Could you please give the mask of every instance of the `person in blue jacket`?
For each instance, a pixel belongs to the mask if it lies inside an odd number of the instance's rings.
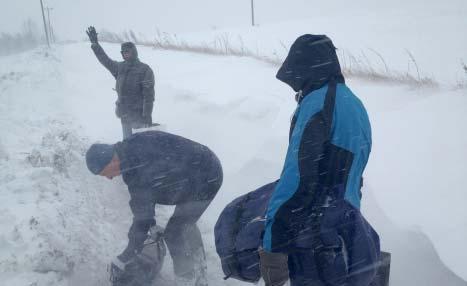
[[[288,149],[280,179],[275,187],[267,208],[263,245],[260,251],[260,262],[261,274],[267,285],[283,285],[289,278],[289,269],[292,264],[300,265],[301,261],[288,261],[289,254],[301,249],[303,241],[298,239],[303,231],[312,229],[314,234],[311,238],[313,251],[309,255],[321,253],[326,249],[342,249],[342,241],[336,236],[332,236],[332,226],[339,223],[334,221],[345,208],[360,209],[362,175],[368,160],[371,148],[371,129],[368,116],[363,104],[346,85],[332,41],[326,35],[311,35],[307,34],[299,37],[292,45],[287,57],[276,75],[278,79],[289,85],[296,93],[295,99],[298,103],[291,123]],[[323,213],[323,208],[333,203],[339,201],[345,204],[333,209],[334,215]],[[321,285],[304,283],[298,285]],[[325,223],[327,231],[323,232]]]
[[[155,227],[155,204],[174,205],[175,209],[165,228],[163,235],[173,261],[176,280],[176,285],[206,286],[206,265],[204,249],[200,231],[196,223],[207,208],[221,187],[223,179],[222,167],[218,158],[208,147],[180,136],[160,131],[147,131],[132,135],[126,139],[115,144],[92,144],[86,154],[86,162],[89,169],[93,174],[104,176],[110,179],[121,174],[130,194],[130,207],[133,214],[133,222],[128,233],[129,242],[125,249],[114,261],[111,266],[115,273],[125,273],[126,267],[141,253],[150,228]]]

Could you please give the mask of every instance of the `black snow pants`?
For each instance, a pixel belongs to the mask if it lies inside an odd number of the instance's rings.
[[[211,159],[215,160],[210,171],[200,177],[203,182],[195,185],[198,186],[198,190],[192,190],[199,195],[199,200],[194,200],[177,204],[174,213],[167,223],[164,234],[165,241],[173,261],[175,275],[181,277],[194,281],[197,286],[207,285],[206,276],[206,258],[202,239],[200,231],[196,223],[214,198],[221,186],[223,179],[221,165],[216,156]]]

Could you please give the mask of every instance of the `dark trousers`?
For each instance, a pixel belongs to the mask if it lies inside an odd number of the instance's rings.
[[[216,156],[213,155],[208,161],[211,166],[207,172],[198,175],[198,180],[195,185],[202,186],[193,190],[199,200],[194,200],[182,203],[176,205],[174,213],[167,223],[164,234],[165,241],[173,261],[175,275],[181,277],[195,281],[194,285],[199,286],[207,285],[206,274],[207,265],[203,243],[200,231],[196,223],[214,198],[222,184],[223,177],[221,164]]]
[[[315,259],[311,251],[304,251],[300,252],[298,251],[289,255],[288,266],[289,270],[290,284],[292,286],[326,286],[319,278],[318,270]]]
[[[122,121],[122,127],[123,139],[125,139],[132,135],[132,127],[131,123]]]
[[[133,129],[139,128],[143,128],[148,126],[149,125],[141,122],[130,121],[122,119],[121,121],[122,127],[123,139],[125,139],[129,137],[133,134]]]
[[[196,201],[182,204],[176,206],[174,214],[169,220],[165,229],[164,237],[173,261],[175,275],[197,281],[196,285],[206,285],[201,281],[206,279],[206,260],[204,248],[200,231],[196,223],[208,206],[211,201]]]

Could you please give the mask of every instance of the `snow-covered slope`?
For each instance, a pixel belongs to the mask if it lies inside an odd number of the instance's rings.
[[[55,9],[52,19],[60,39],[84,39],[84,30],[89,25],[94,25],[99,29],[114,31],[121,31],[131,29],[138,35],[143,35],[148,39],[154,39],[157,30],[171,34],[177,34],[179,39],[187,39],[191,42],[211,42],[215,36],[223,36],[228,35],[232,44],[240,45],[240,40],[254,50],[258,50],[263,54],[277,53],[282,56],[286,51],[281,44],[288,47],[297,36],[306,33],[324,33],[332,37],[341,54],[352,55],[364,66],[369,60],[375,69],[385,70],[380,54],[389,68],[402,72],[408,72],[417,77],[419,72],[421,76],[433,77],[442,84],[456,84],[467,79],[460,63],[467,63],[467,41],[462,32],[467,26],[467,2],[463,0],[440,1],[434,0],[392,0],[388,1],[356,0],[349,2],[338,0],[317,1],[313,0],[254,0],[256,27],[250,28],[250,1],[209,0],[185,1],[141,0],[133,4],[125,0],[78,1],[62,0],[52,4]],[[24,0],[5,2],[4,14],[15,11],[15,7],[32,6]],[[19,20],[7,21],[9,14],[0,18],[0,30]],[[416,66],[408,53],[412,54],[416,62]]]
[[[120,125],[114,114],[114,79],[96,60],[87,44],[56,46],[50,53],[43,50],[0,59],[0,124],[3,135],[0,142],[0,285],[105,285],[107,262],[125,245],[127,229],[131,219],[125,187],[119,179],[112,181],[92,176],[84,165],[83,152],[94,141],[113,142],[121,139]],[[467,101],[465,90],[433,89],[412,89],[354,80],[348,84],[367,105],[374,133],[374,148],[365,177],[363,211],[381,235],[383,249],[393,252],[392,285],[467,285],[467,250],[465,246],[467,215],[464,206],[467,196],[463,190],[463,175],[467,172],[466,156],[467,136],[460,131],[466,121]],[[139,48],[140,58],[154,68],[157,82],[154,120],[166,124],[167,130],[206,144],[217,153],[224,166],[225,180],[220,193],[201,220],[200,225],[206,243],[210,285],[244,285],[231,279],[224,282],[213,241],[213,226],[222,208],[234,198],[278,177],[286,150],[289,119],[295,107],[292,91],[274,78],[275,69],[263,63],[246,58],[210,56]],[[158,221],[164,224],[172,208],[157,208]],[[120,48],[116,45],[104,45],[109,54],[116,57]],[[169,279],[171,272],[169,259],[162,273]]]
[[[342,65],[354,68],[358,66],[385,73],[389,70],[394,72],[411,74],[416,78],[430,78],[444,86],[453,86],[467,82],[467,77],[462,67],[467,61],[467,39],[459,35],[458,29],[467,28],[467,1],[450,1],[449,5],[443,2],[435,1],[390,1],[391,2],[358,0],[343,9],[341,1],[324,1],[315,7],[309,7],[305,4],[302,8],[312,11],[319,11],[319,13],[310,12],[308,17],[290,19],[285,21],[259,25],[253,28],[240,27],[178,34],[178,39],[186,39],[191,43],[211,43],[216,38],[220,40],[228,39],[229,44],[236,47],[245,46],[263,55],[284,58],[288,51],[288,48],[298,36],[308,33],[315,34],[325,34],[331,37],[337,48]]]

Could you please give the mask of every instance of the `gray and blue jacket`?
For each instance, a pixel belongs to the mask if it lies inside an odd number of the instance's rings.
[[[335,201],[345,202],[348,206],[356,209],[360,209],[362,175],[368,160],[371,149],[371,129],[368,115],[362,103],[345,84],[334,47],[330,39],[323,35],[304,35],[297,39],[292,46],[286,59],[277,74],[277,78],[291,86],[297,93],[298,104],[291,124],[288,150],[280,179],[277,184],[268,204],[263,242],[263,248],[268,251],[277,252],[288,252],[295,247],[300,247],[299,237],[301,232],[314,228],[319,232],[323,206]],[[317,217],[315,224],[309,222],[312,217]]]

